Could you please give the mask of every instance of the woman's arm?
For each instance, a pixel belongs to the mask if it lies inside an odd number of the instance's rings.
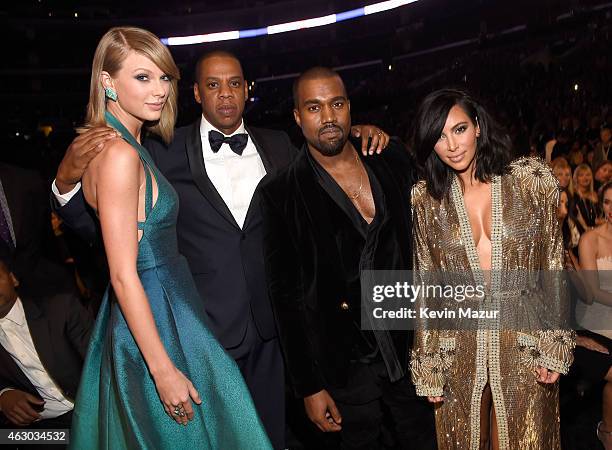
[[[600,289],[599,278],[596,261],[597,255],[598,236],[596,230],[592,230],[582,235],[579,244],[579,257],[581,265],[583,278],[586,289],[587,303],[594,301],[601,303],[608,306],[612,306],[612,293]]]
[[[95,190],[95,206],[100,220],[104,244],[108,261],[111,283],[121,309],[131,332],[155,381],[161,399],[170,416],[174,405],[184,404],[186,410],[191,410],[189,395],[198,402],[197,393],[189,381],[178,371],[169,357],[160,338],[147,297],[137,272],[138,238],[137,222],[138,218],[139,193],[144,175],[144,170],[137,152],[127,143],[117,140],[92,163],[91,183],[86,183],[86,187],[93,185]]]

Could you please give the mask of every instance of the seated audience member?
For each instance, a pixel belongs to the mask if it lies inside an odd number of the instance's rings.
[[[562,129],[557,135],[556,142],[552,150],[550,159],[553,160],[560,156],[566,156],[569,154],[571,147],[570,141],[570,137],[568,132]]]
[[[594,189],[598,190],[605,184],[612,181],[612,161],[608,160],[605,160],[596,167],[594,167]]]
[[[561,188],[566,189],[571,197],[573,194],[572,170],[567,160],[563,157],[559,157],[551,162],[551,168],[555,176],[558,180]]]
[[[19,283],[12,269],[12,257],[7,246],[0,242],[0,428],[70,429],[73,406],[73,400],[76,394],[93,320],[88,312],[73,294],[62,294],[34,299],[26,296],[20,296],[17,291]]]
[[[597,435],[602,442],[606,450],[612,450],[612,357],[609,353],[612,349],[612,181],[600,188],[600,200],[604,213],[604,223],[585,233],[581,238],[579,245],[579,252],[582,278],[585,286],[584,298],[585,302],[578,303],[576,307],[576,320],[585,330],[582,336],[589,338],[590,342],[577,344],[595,352],[580,356],[581,349],[577,351],[576,359],[583,368],[583,372],[595,381],[606,380],[603,392],[603,403],[602,420],[597,427]]]
[[[598,210],[598,200],[597,195],[594,189],[593,174],[589,165],[585,164],[581,164],[574,170],[573,179],[574,194],[573,199],[573,205],[570,212],[577,220],[578,227],[581,234],[591,229],[597,225]]]
[[[602,162],[608,160],[612,160],[612,153],[609,151],[612,146],[612,128],[608,125],[604,125],[600,131],[600,140],[595,146],[593,151],[592,166],[594,168],[598,167]]]
[[[586,162],[586,151],[582,147],[580,141],[574,141],[570,150],[567,156],[567,159],[571,167],[574,168],[581,164]]]

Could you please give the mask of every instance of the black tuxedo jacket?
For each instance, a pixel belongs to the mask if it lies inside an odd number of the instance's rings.
[[[200,119],[191,125],[177,129],[172,143],[167,147],[159,139],[147,139],[143,144],[151,154],[157,166],[177,191],[180,203],[177,227],[179,250],[187,259],[209,320],[211,330],[226,349],[239,346],[244,337],[251,312],[260,336],[265,340],[276,337],[276,330],[266,287],[263,260],[263,229],[258,190],[254,194],[242,229],[238,226],[231,213],[207,175],[203,157],[200,130]],[[247,131],[262,159],[268,178],[289,165],[298,153],[285,132],[247,127]],[[96,233],[92,215],[87,213],[82,194],[58,210],[64,221],[83,236],[93,239]]]
[[[273,305],[288,373],[297,397],[305,397],[328,387],[345,387],[356,325],[361,323],[360,297],[349,294],[338,241],[340,230],[332,228],[330,218],[340,208],[319,184],[304,147],[300,155],[290,167],[261,186],[262,206],[266,231],[264,247],[268,285]],[[373,171],[381,186],[385,198],[386,212],[377,234],[371,259],[372,269],[410,270],[412,263],[410,193],[413,180],[414,167],[404,147],[396,141],[392,141],[389,147],[379,156],[363,158],[364,163]],[[402,369],[406,371],[411,336],[408,332],[390,332]],[[346,226],[353,226],[347,218]],[[388,261],[395,261],[392,268]]]
[[[0,163],[0,178],[8,206],[17,245],[15,250],[13,271],[21,283],[21,292],[25,295],[37,296],[60,292],[66,292],[73,289],[72,276],[59,264],[52,260],[54,249],[52,243],[54,237],[51,229],[50,212],[46,191],[39,175],[34,172],[10,165]]]
[[[71,294],[61,294],[52,297],[40,298],[35,300],[25,297],[21,298],[29,330],[34,344],[42,364],[56,384],[67,398],[74,400],[77,392],[83,363],[86,355],[89,339],[93,324],[93,318],[77,297]],[[0,344],[0,390],[7,388],[12,388],[24,391],[38,397],[38,392],[7,351]],[[4,418],[0,413],[0,420]]]

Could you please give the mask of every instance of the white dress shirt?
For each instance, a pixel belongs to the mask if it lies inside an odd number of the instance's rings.
[[[200,131],[202,146],[203,156],[207,174],[212,183],[232,214],[238,225],[242,228],[254,193],[257,186],[266,173],[262,160],[250,136],[242,155],[238,155],[231,150],[230,145],[224,142],[217,153],[212,152],[208,136],[210,130],[214,130],[224,134],[212,125],[202,116]],[[52,190],[60,205],[65,206],[81,187],[80,182],[70,191],[64,194],[60,194],[53,180]],[[247,133],[243,121],[239,128],[232,134]]]
[[[257,186],[266,173],[262,160],[250,136],[242,155],[238,155],[231,150],[230,145],[224,142],[217,153],[212,152],[208,136],[211,129],[222,133],[212,125],[202,116],[200,128],[203,156],[207,174],[212,183],[230,210],[238,225],[242,228],[254,193]],[[247,133],[243,121],[237,130],[232,134]]]
[[[41,398],[45,401],[44,409],[40,414],[42,419],[55,418],[72,410],[75,405],[64,396],[59,388],[51,378],[42,363],[34,345],[32,339],[21,300],[18,298],[10,312],[5,317],[0,319],[0,343],[27,377],[36,389]],[[5,392],[11,388],[0,390],[0,396]]]
[[[81,188],[81,182],[78,182],[72,190],[66,193],[62,194],[61,195],[56,185],[55,180],[53,180],[52,185],[52,191],[56,198],[61,208],[68,203],[72,198]]]

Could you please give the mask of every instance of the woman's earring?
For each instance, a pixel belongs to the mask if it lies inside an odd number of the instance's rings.
[[[106,98],[107,98],[115,102],[117,101],[117,94],[115,90],[109,87],[105,87],[105,90],[104,88]]]

